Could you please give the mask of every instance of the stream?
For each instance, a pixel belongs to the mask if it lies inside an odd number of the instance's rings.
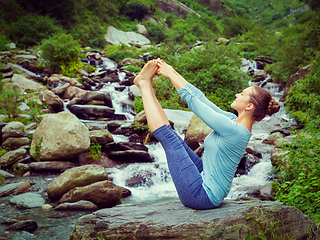
[[[151,163],[135,163],[106,169],[116,185],[125,187],[131,191],[132,195],[129,197],[121,200],[121,204],[146,204],[169,200],[178,199],[167,165],[164,151],[159,143],[147,145],[150,155],[154,157],[155,161]],[[0,222],[10,218],[27,219],[31,219],[36,221],[38,225],[38,229],[32,234],[25,231],[19,232],[5,231],[6,225],[0,225],[0,239],[52,239],[67,240],[73,228],[75,221],[81,216],[91,212],[81,211],[66,211],[44,210],[40,208],[23,210],[17,208],[9,203],[10,196],[0,198]],[[271,182],[272,165],[270,160],[273,150],[273,145],[262,144],[262,140],[269,136],[271,131],[279,129],[283,120],[290,121],[282,106],[279,112],[271,117],[267,117],[259,123],[255,123],[253,127],[253,133],[248,146],[263,155],[261,162],[255,165],[248,174],[235,177],[232,188],[227,198],[234,199],[240,196],[245,196],[249,189],[259,188]],[[121,92],[114,90],[119,86],[118,82],[104,85],[99,91],[104,92],[114,92],[111,96],[116,114],[125,116],[127,120],[121,121],[125,124],[129,125],[133,122],[134,114],[131,110],[121,105],[121,102],[129,96],[129,87],[127,87]],[[29,190],[46,196],[46,189],[48,185],[57,175],[53,174],[41,175],[25,177],[18,177],[6,180],[6,184],[11,183],[25,181],[31,181],[35,183]],[[187,128],[192,115],[192,112],[165,109],[168,119],[174,122],[177,133],[184,139],[183,131]],[[127,187],[126,180],[137,173],[147,176],[147,181],[143,184],[137,187]],[[270,91],[274,98],[281,104],[279,100],[282,94],[280,87],[276,84],[266,82],[263,87]],[[103,121],[96,121],[82,120],[87,126],[96,125],[101,127],[106,126],[107,123]],[[128,141],[127,137],[119,135],[113,135],[115,142],[124,142]]]

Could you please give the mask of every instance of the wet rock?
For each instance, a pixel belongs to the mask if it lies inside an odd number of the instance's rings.
[[[94,100],[104,101],[104,105],[105,105],[111,108],[113,107],[111,97],[107,94],[102,93],[94,92],[87,91],[85,94],[80,97],[83,104],[86,104]]]
[[[119,187],[122,193],[122,198],[125,198],[131,196],[132,194],[130,190],[123,187]]]
[[[270,135],[270,136],[265,139],[264,139],[262,143],[266,144],[270,144],[273,145],[277,139],[283,138],[283,136],[280,132],[276,132]]]
[[[112,108],[106,106],[92,105],[73,105],[69,108],[71,112],[77,115],[82,114],[82,115],[86,115],[98,117],[110,117],[114,115],[115,110]]]
[[[104,151],[108,152],[111,151],[117,151],[134,150],[139,150],[143,151],[148,152],[148,147],[142,144],[138,144],[130,142],[121,142],[117,143],[113,142],[111,143],[109,143],[103,146]]]
[[[0,161],[0,166],[7,167],[11,165],[16,162],[25,157],[27,152],[26,149],[21,148],[11,151],[8,152],[1,156]]]
[[[95,165],[86,165],[84,166],[77,167],[70,169],[66,170],[66,171],[52,181],[47,187],[47,191],[49,198],[57,200],[63,195],[72,189],[76,187],[80,187],[88,185],[95,182],[100,181],[108,180],[108,175],[103,166]]]
[[[141,170],[133,174],[133,176],[127,179],[126,180],[126,186],[131,187],[137,187],[143,185],[150,186],[154,183],[151,181],[149,181],[152,176],[156,176],[154,175],[156,174],[150,171]]]
[[[26,145],[30,145],[31,142],[29,138],[25,137],[19,138],[14,138],[10,137],[6,139],[2,144],[2,146],[7,147],[11,149],[19,147]]]
[[[260,193],[259,198],[262,200],[270,200],[274,201],[275,200],[273,195],[272,186],[271,188],[271,183],[268,183],[268,184],[264,186],[260,189]]]
[[[69,83],[70,85],[81,89],[85,89],[85,88],[81,83],[76,80],[78,79],[67,77],[68,76],[64,76],[61,74],[52,74],[48,80],[47,82],[51,87],[51,85],[53,82],[52,80],[54,80],[54,82],[65,82]]]
[[[72,86],[68,87],[64,92],[64,94],[62,98],[64,99],[68,99],[70,100],[77,96],[78,97],[83,95],[87,92],[86,91],[80,88]]]
[[[66,203],[59,204],[59,205],[55,207],[55,210],[64,210],[81,211],[95,211],[99,209],[99,207],[93,203],[89,201],[83,200],[79,200],[81,201],[70,203],[66,202]]]
[[[9,195],[12,194],[14,195],[17,194],[23,193],[27,191],[30,187],[30,183],[28,182],[18,182],[20,183],[16,183],[8,184],[4,186],[0,187],[0,197],[4,197]]]
[[[7,228],[6,231],[26,231],[31,232],[35,231],[38,227],[36,221],[32,220],[21,220],[23,221],[18,221],[15,223],[14,223]]]
[[[0,169],[0,175],[1,175],[6,179],[10,178],[14,178],[15,176],[14,175],[9,173],[5,171]]]
[[[66,90],[67,89],[71,86],[70,85],[69,83],[64,83],[64,84],[53,89],[52,90],[53,93],[59,96],[63,96],[63,95]]]
[[[107,143],[112,142],[114,141],[112,136],[110,132],[107,130],[92,130],[94,131],[90,131],[90,139],[91,143],[99,143],[97,144],[103,145]]]
[[[51,106],[52,109],[56,112],[58,112],[63,111],[64,107],[64,103],[63,102],[59,97],[60,96],[55,95],[52,91],[47,90],[45,91],[40,92],[39,96],[40,100]]]
[[[73,230],[70,236],[70,240],[92,240],[98,237],[106,240],[111,239],[199,239],[199,235],[203,239],[239,239],[239,230],[243,239],[249,236],[250,232],[243,230],[250,228],[258,228],[260,223],[248,221],[245,216],[264,216],[263,221],[273,223],[279,223],[279,229],[284,229],[277,232],[280,239],[284,239],[293,233],[297,236],[301,236],[306,233],[312,228],[316,229],[316,226],[310,217],[305,215],[294,207],[288,206],[281,202],[261,201],[237,201],[225,200],[220,207],[210,210],[205,210],[199,211],[185,207],[178,201],[167,201],[159,203],[139,205],[117,206],[111,209],[102,209],[90,214],[80,217],[76,222]]]
[[[198,148],[199,147],[199,143],[203,143],[204,139],[212,130],[212,129],[205,124],[199,117],[194,114],[191,118],[190,122],[185,135],[185,141],[190,148],[194,150]]]
[[[45,161],[50,160],[56,160],[69,159],[74,157],[88,150],[90,146],[90,142],[89,131],[85,124],[81,122],[78,118],[71,113],[67,112],[59,112],[61,113],[51,115],[44,118],[39,125],[36,130],[33,136],[30,153],[32,157],[36,159],[38,158]]]
[[[10,199],[10,203],[15,205],[19,208],[23,209],[32,208],[36,208],[40,207],[45,204],[45,201],[41,195],[36,193],[31,192],[27,192],[19,195],[17,195]]]
[[[124,151],[112,151],[108,153],[108,157],[114,160],[128,163],[137,162],[153,162],[154,160],[147,152],[139,150],[126,150]]]
[[[76,202],[82,200],[86,200],[92,202],[101,208],[107,208],[115,206],[120,200],[122,196],[122,193],[119,187],[112,183],[111,181],[106,180],[98,182],[82,187],[77,187],[64,194],[59,201],[59,203],[70,202]]]
[[[34,171],[60,171],[60,172],[68,168],[74,167],[74,163],[67,161],[48,161],[46,162],[34,162],[29,164],[30,169]]]
[[[107,127],[108,129],[111,133],[116,129],[120,127],[122,125],[120,123],[112,122],[110,123],[108,123]]]

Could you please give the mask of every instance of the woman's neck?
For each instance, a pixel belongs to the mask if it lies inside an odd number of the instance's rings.
[[[251,132],[252,130],[252,126],[254,122],[251,117],[244,113],[244,114],[239,115],[237,119],[234,121],[237,123],[245,126],[248,130],[249,131]]]

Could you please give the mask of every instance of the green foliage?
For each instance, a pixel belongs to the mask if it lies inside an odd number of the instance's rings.
[[[289,152],[279,160],[279,164],[285,166],[278,175],[278,180],[273,183],[273,191],[277,200],[285,202],[289,205],[294,206],[306,214],[312,217],[312,218],[319,227],[320,223],[320,181],[319,177],[320,173],[320,135],[318,129],[317,132],[312,132],[312,134],[302,133],[298,134],[290,146],[283,148]]]
[[[5,147],[1,147],[0,150],[0,156],[1,156],[8,152],[8,151]]]
[[[3,113],[8,116],[9,119],[13,119],[17,117],[18,117],[19,111],[19,109],[18,108],[21,101],[20,96],[21,98],[21,94],[20,89],[14,88],[15,87],[11,87],[7,89],[2,89],[2,91],[0,93],[0,105]]]
[[[42,16],[30,14],[24,16],[19,18],[18,20],[14,22],[9,25],[6,31],[11,40],[18,43],[18,45],[28,47],[35,45],[40,43],[42,39],[45,39],[49,37],[54,33],[62,31],[62,27],[58,26],[55,20],[46,16]]]
[[[297,81],[290,89],[287,97],[285,103],[286,109],[296,120],[296,121],[304,126],[308,129],[320,129],[320,53],[318,53],[317,58],[314,60],[312,68],[310,73],[306,75],[304,79],[302,78]]]
[[[1,174],[0,175],[0,184],[1,184],[5,181],[5,177]]]
[[[100,144],[96,143],[91,143],[89,150],[86,155],[86,157],[89,161],[93,162],[91,161],[99,161],[101,157],[102,154],[101,150],[102,146]]]
[[[139,58],[139,55],[138,54],[133,52],[129,50],[118,50],[114,52],[107,55],[107,57],[116,61],[116,62],[120,62],[122,60],[126,58]]]
[[[239,54],[236,47],[232,46],[219,46],[214,43],[210,43],[198,49],[188,52],[184,50],[177,49],[174,44],[170,45],[166,45],[166,48],[161,48],[159,52],[155,51],[154,56],[155,58],[159,57],[163,59],[175,69],[189,82],[197,87],[211,100],[218,106],[225,110],[233,111],[230,106],[234,99],[234,94],[240,92],[248,82],[250,78],[244,73],[239,70],[240,66],[240,61]],[[176,93],[172,84],[168,84],[168,80],[161,78],[154,81],[154,86],[157,97],[164,108],[185,109],[187,106]]]
[[[139,73],[142,69],[142,68],[138,66],[131,65],[127,65],[126,67],[125,65],[125,70],[130,71],[128,72]]]
[[[77,71],[78,68],[82,66],[82,64],[79,59],[80,51],[81,49],[78,41],[73,38],[70,34],[56,34],[50,38],[43,41],[40,50],[42,51],[41,56],[45,60],[45,64],[57,71],[62,72],[68,74]]]
[[[238,36],[236,35],[241,35],[250,30],[252,23],[251,21],[245,18],[237,17],[239,18],[229,17],[228,18],[224,18],[222,22],[224,28],[223,32],[223,36],[228,38]]]
[[[126,4],[125,13],[131,20],[135,20],[136,19],[140,20],[147,14],[148,10],[148,6],[145,4],[139,1],[131,1]]]
[[[168,38],[168,31],[164,25],[159,24],[149,21],[145,21],[144,24],[149,34],[148,39],[153,43],[160,43],[164,41]]]
[[[0,33],[0,51],[5,51],[9,50],[9,48],[6,44],[10,43],[9,42],[9,40],[6,35],[4,35],[1,31]]]
[[[40,123],[40,120],[39,115],[43,114],[42,113],[42,107],[37,100],[38,99],[33,98],[28,101],[27,104],[30,108],[30,113],[29,111],[30,118],[29,116],[29,121],[32,122]]]
[[[299,0],[305,2],[313,11],[317,11],[320,7],[320,2],[317,0]]]

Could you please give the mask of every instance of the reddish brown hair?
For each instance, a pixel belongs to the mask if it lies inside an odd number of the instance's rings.
[[[271,116],[273,114],[279,111],[280,107],[280,106],[272,97],[270,93],[266,90],[258,86],[254,85],[253,88],[252,94],[250,96],[250,100],[248,101],[254,105],[253,114],[253,120],[258,122],[260,121],[267,115]]]

